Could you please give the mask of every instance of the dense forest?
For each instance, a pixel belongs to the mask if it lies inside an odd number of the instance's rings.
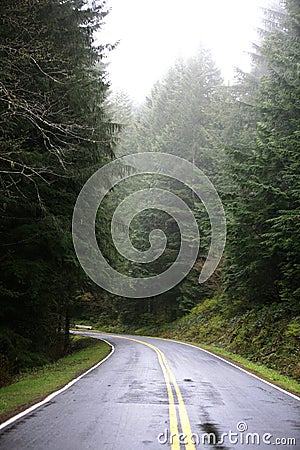
[[[300,272],[299,161],[300,111],[299,58],[300,50],[300,6],[298,0],[287,0],[276,7],[266,10],[257,42],[253,47],[251,73],[237,71],[235,84],[226,85],[209,52],[202,48],[190,59],[177,61],[162,80],[156,83],[143,106],[136,108],[124,93],[111,95],[105,67],[105,56],[115,47],[111,43],[97,44],[107,12],[105,2],[95,4],[87,1],[67,0],[16,1],[4,0],[1,4],[1,132],[0,166],[1,188],[1,223],[0,344],[1,384],[8,383],[12,373],[58,358],[68,351],[69,327],[76,320],[110,331],[139,331],[208,340],[223,345],[221,329],[225,330],[227,345],[257,360],[260,353],[266,363],[276,367],[280,342],[285,343],[283,363],[290,370],[279,369],[293,376],[300,376],[300,368],[296,371],[300,329]],[[83,184],[98,168],[123,155],[142,152],[168,153],[188,160],[201,169],[213,183],[224,205],[227,221],[227,241],[224,254],[218,268],[206,283],[198,284],[198,277],[207,255],[210,242],[210,223],[205,209],[189,188],[166,177],[138,176],[114,189],[106,199],[97,217],[97,239],[107,258],[119,272],[140,277],[154,276],[172,265],[179,251],[180,235],[176,221],[165,212],[151,208],[136,216],[129,227],[132,242],[140,251],[148,248],[150,230],[162,229],[168,238],[167,248],[161,257],[149,264],[137,264],[119,257],[110,236],[110,222],[116,206],[125,196],[144,187],[159,187],[176,193],[188,204],[197,219],[201,240],[197,261],[186,278],[169,291],[151,298],[123,298],[106,292],[89,280],[80,266],[73,249],[71,227],[74,204]],[[175,323],[173,331],[168,330],[169,323]]]
[[[113,157],[113,134],[116,127],[106,114],[104,105],[108,89],[103,59],[112,46],[94,44],[94,32],[100,28],[107,13],[105,4],[95,5],[77,0],[66,1],[44,0],[37,2],[29,0],[6,0],[1,3],[1,104],[1,147],[0,162],[1,184],[1,255],[0,260],[1,268],[0,351],[3,383],[10,373],[60,357],[67,351],[69,323],[78,298],[85,293],[87,280],[77,261],[73,248],[71,230],[72,214],[76,198],[84,182],[95,170]],[[106,220],[102,216],[99,230]]]

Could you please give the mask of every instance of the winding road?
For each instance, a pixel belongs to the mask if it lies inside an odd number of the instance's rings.
[[[300,399],[267,383],[218,357],[193,346],[161,339],[85,332],[84,334],[104,339],[112,345],[113,351],[108,359],[58,395],[12,423],[0,427],[0,448],[4,450],[80,450],[144,450],[253,449],[300,449]]]

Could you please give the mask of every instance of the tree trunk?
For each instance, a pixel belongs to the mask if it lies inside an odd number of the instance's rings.
[[[70,341],[69,339],[70,335],[69,331],[70,325],[70,318],[69,309],[69,305],[66,306],[65,314],[65,318],[64,337],[64,353],[67,354],[69,349]]]

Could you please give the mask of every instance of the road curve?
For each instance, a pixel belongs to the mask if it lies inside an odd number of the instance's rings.
[[[109,335],[101,333],[93,333],[93,337],[104,338],[114,346],[115,350],[112,356],[69,388],[32,412],[4,428],[0,433],[0,448],[4,450],[78,450],[146,450],[245,449],[300,449],[300,400],[272,386],[217,357],[198,348],[166,340],[142,337]]]

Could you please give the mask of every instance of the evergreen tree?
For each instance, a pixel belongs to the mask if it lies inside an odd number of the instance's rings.
[[[147,99],[146,106],[132,115],[135,120],[129,119],[129,125],[121,135],[117,149],[124,153],[144,152],[148,151],[169,153],[181,157],[194,163],[203,170],[219,189],[225,185],[222,173],[225,155],[222,140],[224,121],[222,114],[223,102],[227,94],[222,84],[222,79],[209,54],[201,48],[196,56],[186,61],[178,61],[174,67],[170,69],[163,81],[159,82],[154,86],[151,97]],[[185,201],[194,212],[199,224],[201,235],[201,248],[196,266],[183,281],[168,292],[154,298],[142,300],[120,301],[118,305],[121,321],[129,321],[130,314],[137,324],[140,318],[145,326],[143,317],[150,321],[170,321],[190,310],[192,306],[213,293],[220,287],[220,277],[218,273],[204,286],[199,286],[198,278],[210,244],[210,223],[202,203],[196,200],[192,191],[176,181],[166,177],[144,176],[126,185],[127,193],[148,186],[169,190]],[[180,233],[175,221],[167,214],[154,210],[149,210],[139,215],[132,225],[131,235],[138,248],[145,249],[149,246],[148,236],[150,231],[155,228],[163,229],[168,239],[168,245],[163,255],[151,264],[134,264],[124,262],[123,269],[138,277],[148,277],[165,271],[176,259],[180,246]]]
[[[68,327],[74,298],[87,282],[78,264],[73,250],[71,234],[71,220],[76,197],[83,183],[91,173],[112,157],[112,135],[114,127],[105,116],[104,101],[106,97],[108,86],[102,61],[106,51],[106,46],[95,47],[93,33],[100,28],[106,13],[104,2],[98,5],[75,0],[5,1],[0,5],[2,21],[1,31],[0,58],[3,69],[1,80],[0,115],[2,131],[0,157],[1,195],[0,199],[1,219],[1,264],[0,353],[5,354],[14,370],[29,364],[35,364],[43,356],[57,357],[61,351],[61,329],[65,330],[65,350],[68,342]],[[105,218],[101,217],[98,226],[101,231]]]
[[[284,15],[280,10],[277,16],[273,11],[270,18],[275,24],[266,35],[261,48],[261,53],[267,72],[260,77],[256,98],[253,99],[255,116],[257,120],[256,140],[251,144],[251,151],[244,156],[244,161],[236,164],[236,181],[239,187],[240,196],[236,201],[234,212],[232,234],[229,250],[229,263],[228,278],[231,295],[243,299],[247,303],[267,303],[285,298],[295,301],[299,294],[299,264],[297,254],[299,250],[299,183],[298,179],[299,169],[299,76],[297,67],[299,55],[299,6],[297,2],[287,1]]]

